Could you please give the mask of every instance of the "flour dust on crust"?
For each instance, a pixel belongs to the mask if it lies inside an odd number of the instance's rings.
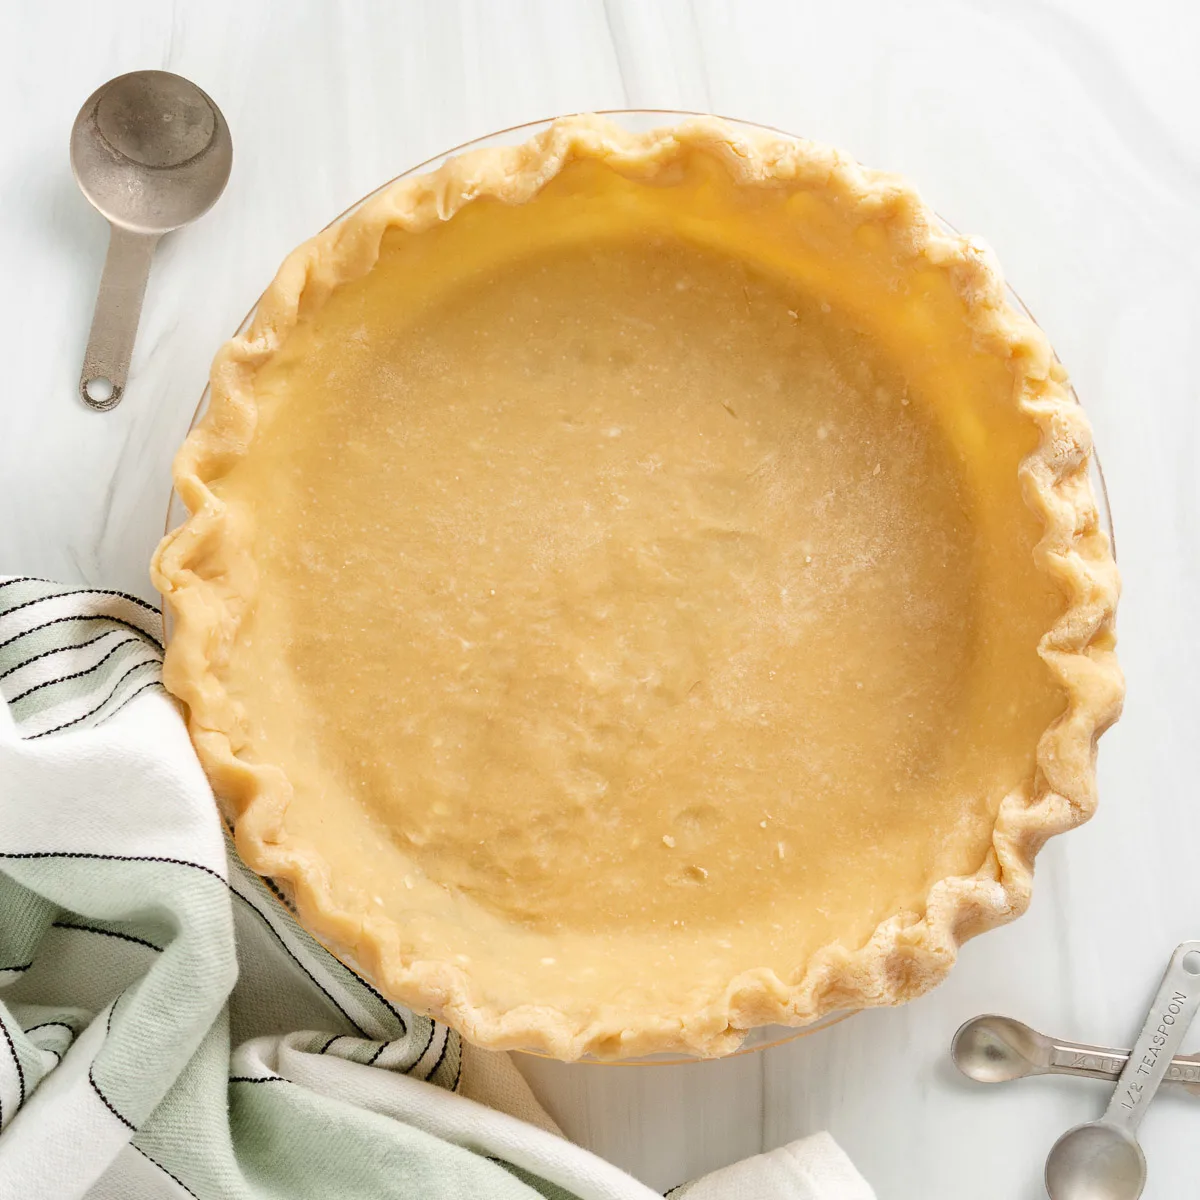
[[[235,830],[239,853],[254,870],[283,882],[312,930],[400,1001],[444,1019],[482,1047],[535,1049],[563,1059],[670,1052],[712,1057],[735,1050],[747,1029],[764,1024],[804,1025],[836,1010],[903,1003],[944,979],[963,940],[1019,916],[1029,904],[1035,855],[1048,838],[1084,822],[1095,810],[1095,741],[1119,714],[1124,686],[1113,650],[1119,579],[1088,480],[1091,430],[1043,333],[1009,302],[993,256],[979,241],[947,233],[911,187],[824,146],[703,118],[639,135],[597,117],[563,118],[523,145],[467,153],[428,175],[398,180],[289,256],[261,300],[248,331],[223,346],[212,367],[210,407],[177,455],[173,478],[190,516],[159,545],[151,571],[175,621],[164,670],[166,686],[186,704],[192,739]],[[580,1024],[567,1013],[531,1003],[501,1010],[477,1001],[468,972],[451,962],[411,960],[366,933],[360,916],[336,907],[326,864],[314,849],[287,844],[280,833],[291,790],[283,769],[257,759],[239,703],[224,688],[221,673],[257,584],[248,531],[210,486],[248,452],[256,427],[253,375],[281,347],[300,320],[319,309],[335,288],[370,272],[389,228],[422,232],[483,196],[521,205],[573,160],[593,158],[636,180],[649,179],[694,153],[710,156],[740,185],[813,189],[884,225],[895,253],[944,273],[963,300],[976,339],[1014,366],[1014,403],[1037,427],[1041,441],[1020,468],[1023,494],[1043,526],[1035,563],[1066,597],[1065,611],[1041,639],[1039,652],[1066,696],[1065,710],[1039,739],[1035,781],[1002,801],[988,858],[974,875],[942,879],[931,888],[923,913],[903,912],[883,921],[861,949],[829,944],[811,958],[801,978],[789,983],[765,967],[733,977],[717,1000],[694,1012],[642,1015],[637,1022]]]

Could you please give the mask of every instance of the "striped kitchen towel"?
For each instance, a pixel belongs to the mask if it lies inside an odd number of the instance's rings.
[[[96,589],[66,591],[44,580],[15,578],[0,583],[0,691],[23,738],[40,738],[69,729],[89,728],[112,715],[141,691],[159,687],[162,650],[160,614],[144,602],[120,592]]]
[[[67,590],[43,580],[0,578],[0,981],[0,1198],[93,1200],[442,1197],[650,1200],[656,1193],[560,1136],[506,1056],[475,1050],[444,1026],[393,1004],[324,950],[301,928],[269,885],[247,870],[233,853],[179,714],[160,684],[162,638],[158,612],[134,597],[103,589]],[[872,1194],[831,1140],[824,1136],[737,1165],[680,1188],[691,1200],[752,1196],[766,1200],[868,1200]]]

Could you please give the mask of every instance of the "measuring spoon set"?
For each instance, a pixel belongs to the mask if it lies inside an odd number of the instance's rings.
[[[952,1042],[952,1060],[966,1076],[983,1083],[1005,1082],[1031,1075],[1060,1074],[1099,1079],[1117,1083],[1111,1099],[1101,1119],[1070,1128],[1054,1145],[1046,1162],[1045,1181],[1050,1200],[1137,1200],[1146,1183],[1146,1162],[1135,1132],[1161,1083],[1173,1083],[1200,1096],[1200,1057],[1177,1054],[1200,1003],[1200,940],[1183,943],[1175,950],[1132,1052],[1052,1039],[1009,1017],[982,1015],[962,1025]]]

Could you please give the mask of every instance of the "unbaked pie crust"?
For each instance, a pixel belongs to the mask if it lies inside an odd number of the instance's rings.
[[[525,145],[466,153],[430,175],[398,181],[288,257],[245,334],[226,344],[214,362],[210,407],[176,458],[175,483],[192,516],[161,544],[152,571],[175,620],[165,671],[247,864],[288,886],[304,922],[395,999],[443,1018],[481,1046],[535,1048],[558,1056],[728,1052],[757,1024],[804,1024],[834,1010],[908,1001],[944,978],[961,942],[1026,908],[1037,849],[1093,812],[1095,738],[1118,715],[1123,683],[1112,650],[1118,577],[1088,479],[1090,429],[1043,334],[1009,302],[991,255],[978,241],[948,234],[908,186],[819,145],[703,119],[642,135],[584,116],[559,121]]]

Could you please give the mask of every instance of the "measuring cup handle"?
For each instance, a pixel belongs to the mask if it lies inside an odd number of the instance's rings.
[[[110,229],[110,239],[80,379],[80,397],[87,406],[100,411],[111,409],[120,401],[125,387],[153,252],[161,235],[132,231],[113,225]],[[106,379],[112,390],[102,385]]]

